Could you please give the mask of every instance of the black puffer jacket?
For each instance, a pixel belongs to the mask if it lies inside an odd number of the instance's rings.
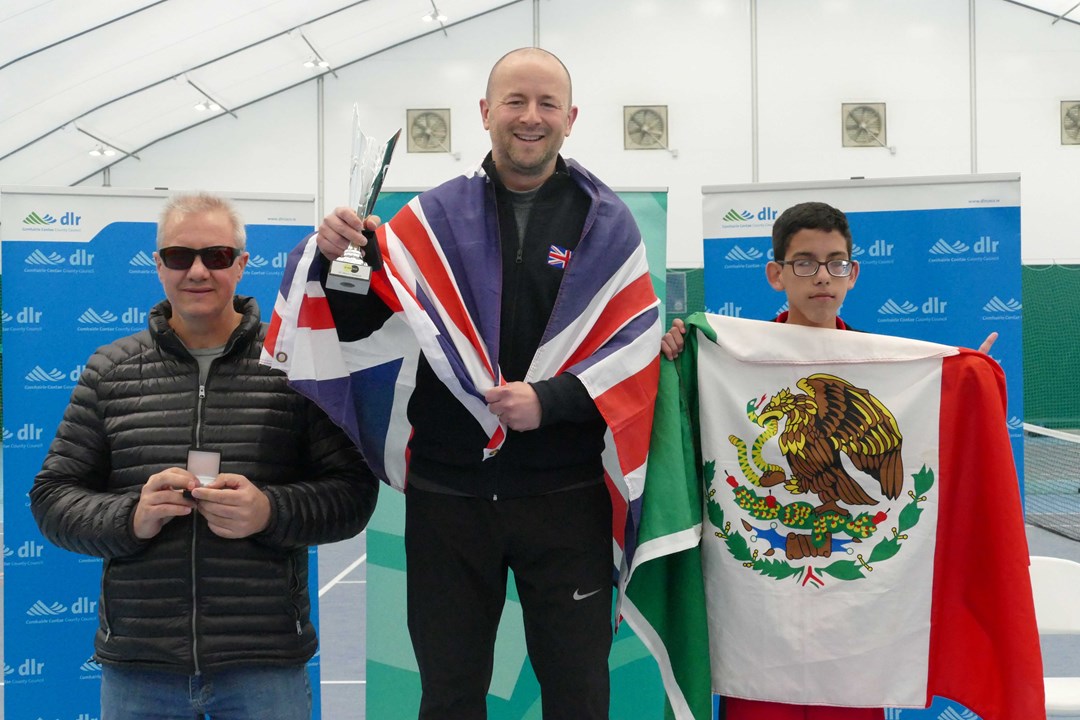
[[[101,661],[191,674],[241,664],[296,665],[310,659],[318,644],[309,618],[308,545],[346,539],[363,529],[375,505],[378,484],[347,437],[311,402],[290,390],[282,373],[258,364],[264,331],[254,299],[236,297],[235,304],[245,317],[214,364],[201,393],[197,364],[168,325],[172,307],[165,301],[150,311],[149,329],[99,348],[89,360],[30,494],[32,511],[44,536],[65,549],[105,558],[95,656]],[[242,474],[268,494],[271,506],[271,521],[264,531],[242,540],[215,536],[199,513],[170,520],[156,537],[146,542],[134,537],[132,515],[147,477],[172,466],[185,467],[187,451],[199,436],[202,448],[221,452],[221,472]]]

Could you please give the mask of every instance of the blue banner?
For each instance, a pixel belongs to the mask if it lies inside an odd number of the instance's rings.
[[[3,376],[4,544],[4,716],[13,720],[44,718],[99,719],[100,666],[92,660],[102,560],[61,550],[43,539],[29,510],[28,493],[86,361],[96,348],[145,328],[149,309],[164,297],[153,259],[157,219],[168,193],[128,193],[103,190],[4,190],[2,211],[4,286],[2,308],[4,340]],[[249,262],[237,292],[258,298],[264,321],[269,319],[287,253],[311,230],[312,198],[239,196],[232,198],[247,224]],[[317,563],[311,554],[311,593],[317,599]],[[318,688],[317,656],[313,663],[313,687]]]

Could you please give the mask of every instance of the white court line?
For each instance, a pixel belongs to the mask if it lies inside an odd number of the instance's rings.
[[[1027,423],[1022,423],[1025,430],[1037,435],[1043,435],[1063,440],[1076,442],[1080,439],[1080,435],[1073,433],[1061,431],[1034,425]]]
[[[325,593],[331,589],[353,570],[366,561],[367,555],[365,552],[363,555],[351,564],[319,590],[318,597],[322,597]]]
[[[366,680],[321,680],[319,684],[326,685],[345,685],[366,684]]]

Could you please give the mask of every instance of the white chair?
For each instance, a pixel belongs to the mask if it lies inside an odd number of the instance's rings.
[[[1060,558],[1037,556],[1031,556],[1030,571],[1037,624],[1040,635],[1065,634],[1080,634],[1080,563]],[[1047,715],[1052,716],[1068,716],[1080,714],[1080,677],[1044,677]]]

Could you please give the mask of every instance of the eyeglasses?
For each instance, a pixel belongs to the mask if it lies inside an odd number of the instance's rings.
[[[158,255],[162,262],[167,268],[175,270],[185,270],[191,268],[196,257],[201,258],[203,266],[209,270],[218,270],[227,268],[233,265],[239,253],[236,248],[227,246],[214,246],[198,249],[180,246],[171,246],[158,249]]]
[[[780,260],[775,262],[781,265],[790,265],[795,275],[801,277],[811,277],[816,276],[821,265],[825,265],[828,273],[834,277],[848,277],[851,273],[853,265],[851,260],[844,259],[830,260],[823,263],[813,259],[801,258],[793,261]]]

